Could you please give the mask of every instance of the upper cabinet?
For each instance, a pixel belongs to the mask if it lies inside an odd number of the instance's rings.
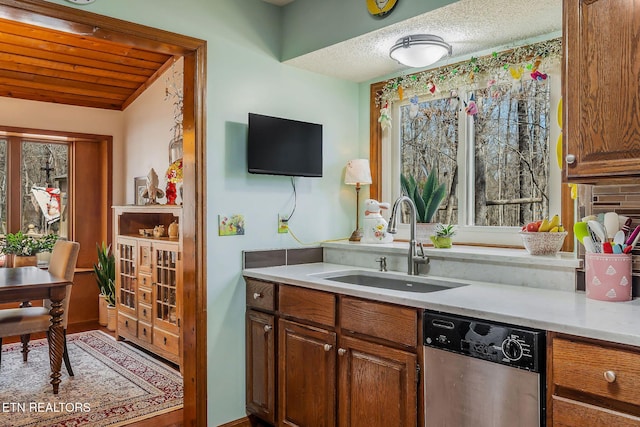
[[[640,0],[563,0],[563,47],[565,60],[563,66],[563,133],[565,162],[564,180],[570,182],[594,183],[629,180],[640,175]]]

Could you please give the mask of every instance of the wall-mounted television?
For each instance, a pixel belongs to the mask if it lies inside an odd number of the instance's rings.
[[[248,173],[261,174],[309,177],[322,177],[322,125],[318,124],[262,115],[249,112],[248,121],[248,138],[247,149]]]

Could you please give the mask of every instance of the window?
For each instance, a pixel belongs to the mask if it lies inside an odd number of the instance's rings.
[[[37,235],[52,233],[68,237],[68,225],[66,211],[68,196],[69,154],[69,143],[61,141],[53,141],[44,137],[10,134],[0,141],[0,215],[1,221],[0,234],[20,231]]]
[[[518,79],[510,78],[510,69],[495,64],[476,77],[470,85],[468,78],[451,79],[452,84],[442,84],[439,91],[432,90],[432,82],[451,74],[453,65],[443,71],[433,70],[388,81],[385,87],[387,104],[393,127],[382,134],[382,199],[392,201],[400,195],[400,175],[411,175],[423,183],[427,173],[436,173],[439,181],[445,185],[446,195],[433,222],[457,224],[461,241],[500,244],[521,244],[517,232],[523,224],[560,213],[561,171],[556,162],[556,146],[560,133],[555,109],[560,97],[560,66],[556,56],[545,63],[545,78],[535,78],[530,69]],[[403,96],[394,92],[404,85],[404,100],[393,99]]]

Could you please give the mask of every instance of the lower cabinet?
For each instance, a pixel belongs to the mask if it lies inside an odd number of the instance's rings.
[[[640,351],[632,347],[560,334],[551,334],[549,338],[549,353],[548,357],[550,377],[548,381],[549,396],[548,425],[556,427],[581,427],[612,426],[621,427],[640,426],[640,395],[637,391],[640,383]]]
[[[246,407],[248,415],[278,427],[389,427],[418,426],[418,330],[419,316],[418,309],[377,302],[293,286],[264,282],[247,278],[247,323],[246,330],[247,352],[247,398]]]

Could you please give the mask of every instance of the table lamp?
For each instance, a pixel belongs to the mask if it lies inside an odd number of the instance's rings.
[[[355,159],[348,162],[346,167],[345,180],[345,185],[355,185],[356,193],[356,228],[348,240],[357,242],[361,240],[362,234],[359,225],[359,193],[361,185],[368,185],[372,183],[370,168],[368,159]]]

